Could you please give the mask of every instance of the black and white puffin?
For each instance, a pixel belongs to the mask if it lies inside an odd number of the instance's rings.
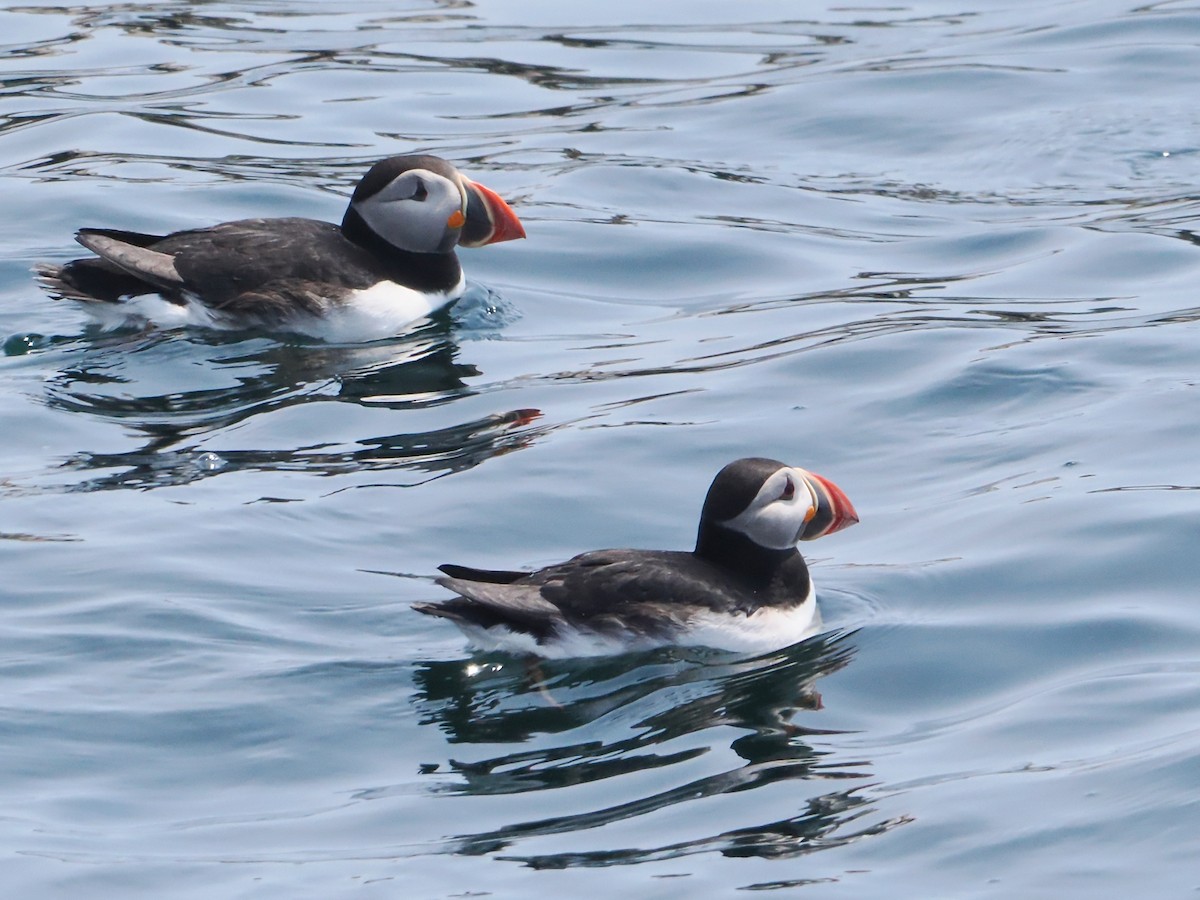
[[[357,184],[341,225],[303,218],[246,219],[164,235],[95,228],[80,229],[75,238],[97,256],[36,268],[40,281],[56,296],[81,301],[103,324],[152,323],[161,326],[195,325],[229,329],[264,328],[300,333],[341,343],[391,337],[410,323],[459,298],[466,284],[454,247],[480,246],[526,236],[521,223],[507,203],[489,189],[466,178],[445,160],[427,154],[391,157],[375,164]]]
[[[701,646],[724,650],[763,652],[789,646],[816,633],[820,624],[813,584],[796,542],[815,539],[857,523],[857,512],[842,490],[826,478],[773,459],[743,458],[727,464],[715,477],[703,505],[695,549],[691,552],[624,549],[592,551],[533,572],[483,570],[444,564],[438,583],[459,595],[445,601],[413,604],[417,611],[457,623],[476,647],[556,658],[597,655],[670,645]]]

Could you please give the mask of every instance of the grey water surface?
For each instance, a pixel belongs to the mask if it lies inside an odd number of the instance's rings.
[[[0,889],[9,898],[731,897],[758,890],[814,898],[1173,898],[1200,892],[1200,101],[1200,8],[1194,2],[921,0],[897,3],[215,0],[211,2],[20,4],[0,10],[0,447]],[[30,275],[34,263],[72,258],[79,225],[167,230],[262,214],[340,219],[348,191],[372,160],[414,150],[442,155],[513,202],[529,240],[461,253],[472,287],[455,309],[397,339],[349,347],[245,333],[97,331],[75,306],[46,297]],[[706,486],[722,463],[746,454],[775,456],[833,478],[856,503],[862,524],[806,547],[829,633],[757,660],[693,650],[544,664],[471,653],[451,625],[412,613],[410,603],[446,596],[431,580],[439,563],[533,567],[594,547],[688,547]]]

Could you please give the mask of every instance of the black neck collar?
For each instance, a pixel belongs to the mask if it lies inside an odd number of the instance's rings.
[[[348,208],[341,226],[342,233],[350,241],[368,252],[380,265],[389,279],[404,286],[424,292],[442,292],[450,290],[458,284],[462,276],[461,266],[453,250],[443,253],[416,253],[398,248],[384,240],[369,227],[356,210]]]
[[[769,597],[776,594],[781,602],[802,602],[808,595],[810,583],[807,567],[801,553],[794,547],[783,550],[775,550],[762,547],[743,534],[719,525],[702,521],[696,543],[695,555],[734,574],[745,581],[756,592],[767,592]]]

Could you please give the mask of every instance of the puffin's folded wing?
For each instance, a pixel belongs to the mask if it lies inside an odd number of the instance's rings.
[[[120,232],[108,232],[96,229],[81,229],[77,235],[78,242],[99,256],[122,270],[163,290],[171,291],[180,289],[183,285],[183,280],[176,268],[174,258],[169,254],[156,251],[124,239]]]
[[[501,584],[508,584],[529,576],[529,572],[509,570],[490,570],[452,564],[444,564],[437,567],[445,574],[453,578],[476,582],[483,582]]]
[[[459,623],[485,628],[503,626],[532,636],[540,641],[556,632],[564,619],[556,606],[543,598],[536,585],[496,584],[446,577],[437,579],[437,583],[457,593],[459,597],[440,602],[412,604],[418,612],[450,619]]]

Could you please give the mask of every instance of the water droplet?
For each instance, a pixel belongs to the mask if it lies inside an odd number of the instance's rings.
[[[5,340],[3,346],[4,354],[8,356],[16,356],[25,355],[33,351],[44,348],[48,342],[44,335],[33,333],[26,333],[11,336]]]
[[[216,471],[222,468],[226,465],[226,461],[218,454],[210,451],[200,453],[196,458],[195,464],[201,471]]]

